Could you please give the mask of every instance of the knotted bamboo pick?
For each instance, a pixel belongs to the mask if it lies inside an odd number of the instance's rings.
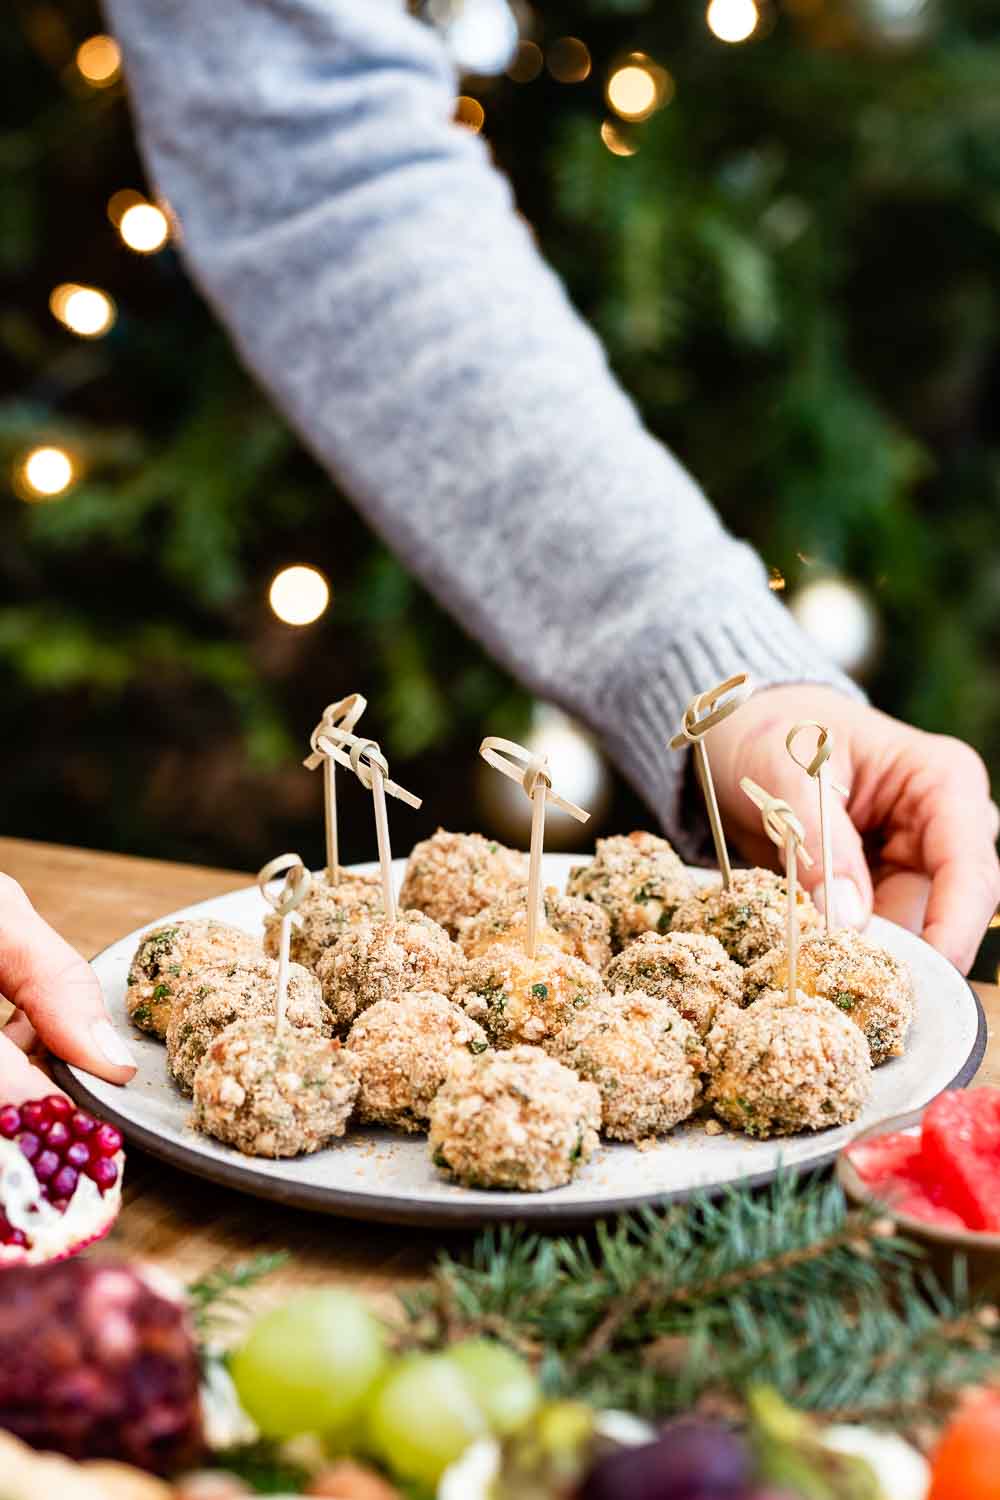
[[[818,791],[821,852],[825,909],[825,929],[828,934],[836,930],[833,895],[832,857],[833,853],[829,822],[829,806],[826,794],[827,785],[846,798],[848,789],[830,779],[828,763],[834,748],[833,736],[827,728],[815,721],[800,721],[791,728],[786,738],[786,747],[790,756],[808,775],[816,780]],[[793,749],[793,743],[801,731],[812,728],[819,731],[814,758],[808,763],[799,760]]]
[[[537,936],[542,916],[542,896],[541,869],[544,841],[546,806],[550,802],[582,823],[589,820],[589,813],[553,791],[547,756],[536,754],[518,743],[496,736],[488,736],[481,743],[480,754],[489,765],[522,786],[532,805],[531,837],[530,842],[526,950],[528,958],[534,958],[537,950]]]
[[[340,873],[336,793],[336,764],[334,758],[318,749],[318,739],[330,729],[342,729],[351,733],[367,707],[367,701],[362,695],[355,693],[327,706],[320,721],[310,736],[312,752],[302,764],[312,771],[322,764],[324,775],[324,809],[326,848],[326,883],[335,886],[340,884]]]
[[[392,859],[385,798],[387,793],[417,809],[422,805],[422,799],[407,791],[389,778],[387,763],[376,741],[362,738],[341,728],[328,728],[317,736],[317,751],[353,771],[364,786],[372,792],[385,912],[390,925],[395,924],[397,913],[392,874]]]
[[[690,745],[693,750],[696,771],[704,796],[723,887],[728,890],[731,884],[732,872],[717,800],[705,738],[709,731],[731,715],[750,695],[753,689],[747,672],[735,675],[692,699],[685,711],[681,729],[669,742],[669,749],[681,749]],[[732,694],[726,701],[722,701],[726,694]]]
[[[785,854],[788,901],[787,924],[788,974],[788,999],[794,1004],[797,991],[797,968],[799,929],[798,908],[798,859],[809,869],[814,863],[804,846],[805,833],[801,821],[787,802],[768,793],[750,778],[743,777],[740,783],[742,790],[761,811],[763,827],[766,834]]]
[[[280,1031],[284,1023],[286,1012],[292,914],[309,890],[312,877],[297,854],[289,853],[276,856],[258,872],[257,883],[265,899],[280,917],[279,960],[276,1001],[276,1032]],[[281,887],[274,890],[270,889],[270,882],[283,873],[286,877]]]

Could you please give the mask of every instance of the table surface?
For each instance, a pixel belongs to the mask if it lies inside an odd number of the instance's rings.
[[[434,1230],[370,1225],[280,1208],[182,1173],[130,1150],[123,1211],[108,1248],[115,1253],[157,1263],[186,1282],[219,1265],[232,1265],[265,1249],[290,1251],[289,1263],[271,1277],[257,1295],[268,1301],[294,1286],[345,1281],[371,1293],[387,1293],[420,1278],[442,1246],[458,1251],[472,1236]],[[0,869],[20,881],[42,915],[88,958],[127,932],[151,922],[164,913],[250,883],[253,877],[242,873],[0,838]],[[978,984],[989,1027],[989,1045],[977,1082],[1000,1085],[1000,986]]]

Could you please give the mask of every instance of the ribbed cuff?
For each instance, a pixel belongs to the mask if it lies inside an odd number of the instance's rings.
[[[658,654],[652,641],[645,644],[610,694],[604,736],[609,752],[636,790],[648,802],[681,854],[691,862],[711,862],[713,858],[709,830],[700,799],[686,795],[690,751],[668,749],[667,741],[677,732],[688,703],[698,693],[743,670],[750,673],[755,691],[790,683],[823,684],[863,702],[865,695],[857,684],[825,659],[778,600],[764,592],[749,605],[745,593],[737,610],[719,612],[712,621],[679,638],[673,637]]]

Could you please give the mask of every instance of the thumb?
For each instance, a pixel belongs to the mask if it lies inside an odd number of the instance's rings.
[[[861,837],[850,816],[842,796],[828,783],[824,789],[830,845],[831,879],[829,898],[833,907],[831,915],[834,924],[862,928],[869,922],[873,906],[873,887]],[[826,911],[827,898],[824,877],[819,807],[819,791],[816,781],[803,775],[800,780],[807,785],[793,789],[789,798],[801,819],[806,833],[805,847],[813,862],[808,868],[803,860],[799,862],[799,879],[804,889],[808,891],[821,911]]]

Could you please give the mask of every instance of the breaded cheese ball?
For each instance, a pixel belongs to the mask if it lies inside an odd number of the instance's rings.
[[[475,915],[504,893],[525,883],[528,875],[528,855],[508,848],[477,833],[452,833],[439,828],[432,837],[415,845],[409,859],[400,893],[400,907],[419,909],[434,919],[453,937],[457,935],[462,921]]]
[[[434,1164],[467,1187],[539,1192],[567,1184],[597,1148],[602,1106],[598,1089],[534,1046],[518,1046],[504,1052],[489,1051],[478,1056],[457,1053],[430,1109],[430,1147]]]
[[[257,961],[215,966],[193,976],[178,996],[166,1035],[168,1069],[183,1092],[190,1094],[198,1066],[215,1037],[237,1020],[253,1020],[261,1032],[267,1031],[276,1011],[278,963],[262,955]],[[332,1030],[318,979],[303,967],[295,963],[289,965],[286,1016],[290,1028],[309,1027],[329,1035]]]
[[[127,1011],[134,1026],[164,1039],[178,986],[194,972],[217,964],[261,958],[262,950],[259,940],[239,928],[211,919],[198,919],[165,924],[151,930],[144,935],[132,960],[128,974],[126,1001]]]
[[[612,947],[616,953],[647,930],[665,932],[670,928],[675,907],[693,893],[694,883],[669,841],[648,832],[636,831],[626,836],[621,835],[597,840],[595,857],[591,863],[572,868],[567,885],[567,894],[593,902],[605,910],[609,918]]]
[[[453,1000],[484,1028],[494,1047],[505,1049],[521,1043],[545,1047],[553,1036],[605,989],[599,972],[562,949],[540,944],[532,960],[521,947],[499,943],[469,961],[464,978],[453,993]]]
[[[826,1001],[800,994],[794,1004],[781,992],[767,990],[749,1009],[728,1011],[708,1035],[707,1044],[710,1078],[707,1097],[722,1120],[751,1136],[765,1138],[845,1125],[856,1119],[869,1097],[872,1077],[869,1050],[860,1029]]]
[[[441,994],[430,991],[414,991],[401,995],[398,1000],[380,1000],[363,1012],[352,1026],[345,1043],[359,1067],[360,1089],[357,1104],[359,1119],[412,1132],[426,1129],[431,1102],[441,1086],[454,1053],[463,1050],[475,1056],[487,1051],[489,1044],[484,1030],[463,1011]]]
[[[788,894],[786,878],[764,868],[733,870],[731,888],[727,891],[720,883],[704,887],[678,906],[674,914],[672,930],[703,933],[715,937],[738,964],[746,966],[784,942],[787,925]],[[805,937],[821,928],[821,918],[810,896],[799,887],[797,897],[800,933]]]
[[[575,896],[561,895],[556,887],[547,887],[543,893],[544,928],[539,927],[539,940],[551,946],[562,948],[598,970],[602,970],[611,958],[610,927],[608,916],[601,907]],[[510,891],[492,903],[476,916],[462,923],[457,940],[468,957],[478,956],[499,942],[524,946],[527,936],[527,886]]]
[[[380,1000],[395,1000],[408,991],[429,989],[449,996],[464,975],[465,957],[438,922],[418,910],[400,911],[394,924],[384,915],[356,926],[334,947],[321,956],[316,969],[335,1027],[346,1030],[361,1013]]]
[[[283,1027],[279,1034],[256,1018],[238,1020],[214,1038],[195,1075],[193,1124],[200,1130],[248,1155],[275,1158],[315,1152],[344,1133],[358,1093],[358,1068],[352,1056],[340,1043],[310,1028]]]
[[[868,1043],[874,1067],[902,1054],[916,1005],[912,976],[904,962],[850,928],[836,932],[808,938],[799,947],[797,965],[797,988],[804,993],[831,1002],[861,1029]],[[744,972],[744,1004],[753,1004],[762,991],[787,989],[788,975],[787,948],[778,948],[758,960]]]
[[[639,938],[614,958],[604,971],[604,982],[609,991],[627,994],[637,991],[666,1000],[704,1038],[726,1007],[741,1004],[743,971],[728,955],[716,939],[701,933],[671,932],[666,934],[648,933]]]
[[[634,990],[626,994],[601,996],[575,1017],[553,1040],[549,1053],[598,1088],[602,1102],[602,1130],[606,1136],[637,1142],[665,1133],[692,1114],[699,1101],[706,1052],[695,1030],[667,1000]]]
[[[290,958],[314,971],[321,955],[336,944],[354,924],[370,919],[384,911],[381,878],[377,873],[355,874],[342,872],[339,885],[328,885],[325,879],[314,879],[292,918],[290,934]],[[271,957],[279,957],[281,917],[273,910],[264,917],[264,949]]]

